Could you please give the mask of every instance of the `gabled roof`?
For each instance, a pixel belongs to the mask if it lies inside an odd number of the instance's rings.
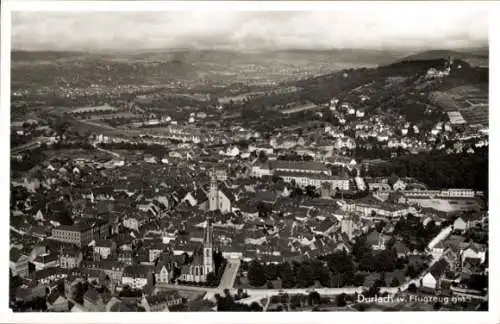
[[[95,288],[93,286],[89,285],[89,286],[83,297],[85,299],[90,302],[94,304],[96,304],[99,302],[100,298],[102,302],[102,298]]]
[[[320,171],[327,172],[330,170],[324,164],[319,162],[305,161],[291,161],[278,160],[270,162],[270,167],[273,169],[278,169],[301,170],[305,170]]]
[[[366,242],[371,245],[378,244],[380,236],[380,233],[375,230],[372,230],[368,235],[366,239]]]
[[[449,266],[448,262],[444,259],[440,259],[440,260],[433,264],[429,271],[434,278],[439,278],[448,270]]]
[[[219,188],[219,192],[220,190],[230,201],[234,203],[236,201],[235,197],[233,193],[225,184],[220,184],[218,188]]]
[[[34,262],[37,262],[45,264],[50,262],[57,261],[58,259],[58,255],[54,253],[50,254],[42,254],[37,256],[34,260]]]
[[[325,232],[333,226],[337,225],[330,219],[326,219],[320,223],[319,224],[315,229],[315,231],[320,232]]]
[[[114,269],[123,271],[125,267],[125,264],[119,261],[110,260],[108,259],[104,259],[97,263],[96,262],[96,267],[100,269],[106,270],[110,270]]]
[[[280,197],[280,194],[277,192],[273,190],[260,190],[255,193],[255,200],[264,202],[273,203]]]
[[[199,188],[193,193],[192,193],[194,198],[197,200],[198,204],[202,203],[208,200],[208,198],[205,192],[200,188]]]
[[[471,249],[475,252],[477,253],[480,252],[484,252],[485,250],[485,246],[482,245],[474,242],[472,242],[463,250]]]
[[[153,268],[153,267],[145,265],[130,265],[125,267],[123,274],[124,277],[141,278],[147,278],[150,273],[152,272]]]
[[[64,294],[60,293],[58,289],[53,289],[49,296],[47,298],[47,302],[51,305],[52,305],[60,298],[64,298],[62,299],[67,300]]]
[[[146,299],[149,305],[156,305],[164,303],[166,303],[170,300],[180,299],[181,297],[177,291],[167,291],[158,294],[154,296],[147,296]]]

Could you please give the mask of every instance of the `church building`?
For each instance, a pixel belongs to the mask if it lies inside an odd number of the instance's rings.
[[[211,178],[209,191],[207,196],[209,200],[209,210],[214,211],[218,210],[223,214],[232,212],[232,204],[235,199],[232,193],[223,183],[220,185],[217,177],[215,171],[212,171],[210,175]]]
[[[179,279],[183,281],[196,282],[207,282],[207,276],[210,272],[214,272],[215,268],[213,258],[213,233],[212,224],[210,219],[208,218],[206,228],[204,234],[203,243],[202,247],[195,250],[193,254],[193,259],[192,263],[184,266],[181,270],[181,274]]]

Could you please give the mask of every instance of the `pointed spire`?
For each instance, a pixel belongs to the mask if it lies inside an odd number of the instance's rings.
[[[204,243],[205,247],[211,247],[213,242],[212,220],[210,215],[209,213],[206,220],[206,224],[204,236]]]

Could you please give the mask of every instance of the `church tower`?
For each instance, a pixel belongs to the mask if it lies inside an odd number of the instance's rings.
[[[217,178],[214,170],[213,169],[210,173],[210,188],[208,196],[209,200],[209,209],[210,211],[214,211],[219,209],[219,198],[218,200],[219,195],[219,191],[218,187]]]
[[[354,232],[354,222],[350,214],[341,220],[341,232],[345,234],[349,238],[347,239],[352,240]]]
[[[211,218],[208,217],[205,231],[203,241],[203,269],[204,267],[203,273],[206,275],[211,272],[214,272],[213,253],[213,234]]]

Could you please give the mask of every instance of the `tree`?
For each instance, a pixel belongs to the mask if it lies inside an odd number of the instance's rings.
[[[316,192],[316,188],[313,186],[309,185],[305,187],[305,189],[306,195],[312,198],[314,198],[318,196]]]
[[[311,261],[311,266],[313,270],[314,275],[314,279],[315,281],[319,281],[322,286],[328,286],[329,284],[329,273],[328,269],[324,266],[323,262],[319,260],[315,260]]]
[[[78,303],[81,304],[83,304],[83,297],[86,291],[84,285],[80,282],[78,282],[74,287],[73,296],[73,300]],[[128,286],[125,286],[124,289],[125,290]]]
[[[409,277],[413,279],[417,277],[419,273],[419,271],[411,264],[410,264],[405,271],[405,276]]]
[[[36,311],[46,311],[47,309],[47,304],[45,298],[37,296],[38,297],[34,297],[31,302],[32,306],[32,309]]]
[[[397,278],[393,278],[390,284],[391,287],[396,287],[400,285],[400,283],[398,279]]]
[[[389,272],[394,270],[396,265],[396,256],[393,250],[391,249],[385,249],[377,254],[376,259],[377,259],[376,268],[379,271]]]
[[[314,283],[313,275],[314,275],[313,271],[310,265],[303,263],[299,268],[297,274],[297,283],[298,287],[309,287],[313,285]]]
[[[353,285],[357,287],[363,286],[365,281],[365,278],[366,276],[360,273],[357,273],[354,277],[353,281]]]
[[[336,274],[340,273],[340,274],[348,272],[354,272],[355,268],[351,256],[342,250],[341,252],[337,252],[326,256],[325,259],[326,260],[329,268],[332,273]]]
[[[225,308],[229,310],[234,303],[234,299],[232,295],[230,293],[229,289],[225,288],[227,289],[224,289],[224,298]]]
[[[258,157],[260,162],[266,162],[268,158],[267,157],[266,153],[265,152],[261,150],[259,153]]]
[[[259,312],[260,312],[264,309],[256,302],[252,302],[250,306],[250,311]]]
[[[408,291],[412,293],[416,293],[417,291],[417,285],[416,287],[415,283],[411,283],[408,287]]]
[[[217,279],[217,278],[214,272],[209,272],[207,275],[207,279],[206,277],[207,283],[212,284],[216,283]]]
[[[271,280],[275,280],[277,279],[279,274],[279,270],[278,265],[272,263],[265,266],[265,272],[266,278],[268,281]]]
[[[279,265],[279,276],[281,279],[283,288],[291,288],[295,286],[295,278],[293,272],[289,263],[288,262],[284,262]]]
[[[250,263],[248,273],[248,278],[250,285],[254,286],[255,287],[259,287],[263,286],[266,282],[266,278],[264,268],[261,263],[255,260],[254,260]]]
[[[343,293],[339,295],[337,295],[336,300],[336,305],[339,307],[343,307],[347,305],[346,299],[346,295],[347,294]]]
[[[311,292],[310,291],[308,298],[309,305],[315,305],[320,304],[321,300],[321,297],[319,293],[315,291]]]
[[[14,297],[16,293],[16,289],[23,284],[23,282],[22,278],[16,275],[17,276],[12,276],[12,272],[10,272],[10,278],[9,282],[10,290],[10,295],[12,298]]]
[[[218,251],[220,252],[216,252],[213,254],[213,258],[215,269],[215,273],[219,273],[220,270],[224,262],[224,259],[222,255],[222,252]]]
[[[281,295],[280,302],[283,304],[288,304],[290,300],[290,296],[286,293],[282,294]]]

